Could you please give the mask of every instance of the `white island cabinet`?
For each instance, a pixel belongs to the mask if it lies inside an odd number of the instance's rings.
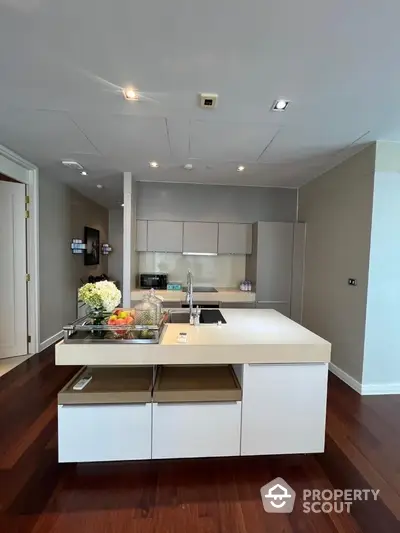
[[[244,373],[241,451],[242,455],[269,455],[323,452],[325,439],[325,426],[328,365],[325,364],[249,364],[244,366]]]
[[[67,384],[58,396],[59,462],[103,461],[148,459],[317,453],[324,451],[328,368],[331,344],[274,310],[250,309],[222,309],[226,324],[192,326],[188,324],[167,323],[158,344],[69,343],[62,340],[56,347],[56,365],[85,365],[84,369]],[[81,392],[73,389],[82,372],[92,375],[92,380]],[[182,344],[177,336],[186,332],[187,342]]]

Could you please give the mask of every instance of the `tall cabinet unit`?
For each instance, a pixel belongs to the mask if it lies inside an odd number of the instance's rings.
[[[289,317],[296,315],[292,317],[297,321],[301,320],[303,265],[302,256],[302,248],[305,242],[305,225],[300,223],[268,222],[259,222],[253,225],[253,247],[252,254],[246,257],[246,277],[254,283],[256,292],[256,308],[274,309]]]

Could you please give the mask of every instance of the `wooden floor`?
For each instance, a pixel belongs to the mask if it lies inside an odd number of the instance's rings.
[[[270,457],[101,464],[57,465],[57,446],[56,396],[58,391],[77,369],[64,367],[55,367],[53,347],[30,359],[0,378],[0,533],[173,533],[392,533],[400,531],[400,396],[361,397],[333,376],[330,377],[326,450],[325,454],[312,456]],[[295,510],[289,515],[265,514],[260,499],[260,487],[277,476],[283,477],[295,490],[334,488],[381,489],[380,497],[377,502],[358,502],[353,504],[351,514],[303,514],[300,497],[296,499]]]

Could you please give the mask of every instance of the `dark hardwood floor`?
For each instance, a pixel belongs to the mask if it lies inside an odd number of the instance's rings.
[[[326,449],[325,454],[306,456],[238,458],[101,464],[61,465],[57,464],[57,440],[56,399],[58,391],[77,369],[54,366],[54,349],[50,348],[15,368],[0,380],[0,533],[184,533],[400,533],[400,396],[361,397],[336,378],[330,375]],[[284,478],[295,490],[335,488],[381,489],[378,501],[354,502],[350,514],[303,514],[300,501],[297,497],[294,511],[289,515],[264,513],[260,498],[260,487],[277,476]]]

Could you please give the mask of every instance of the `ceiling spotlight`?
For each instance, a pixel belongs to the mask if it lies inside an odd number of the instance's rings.
[[[84,171],[84,169],[81,173],[82,176],[87,176],[87,171]]]
[[[136,101],[139,99],[139,95],[137,91],[132,88],[125,88],[124,90],[123,88],[123,93],[126,100],[131,100]]]
[[[97,184],[97,188],[100,189],[104,188],[103,187],[103,185],[99,184]]]
[[[121,207],[124,207],[124,203],[123,204],[122,202]]]
[[[149,166],[153,168],[158,168],[159,166],[159,164],[155,161],[151,161],[150,163],[149,161]]]
[[[193,165],[189,163],[184,165],[184,169],[188,170],[192,170],[193,169]]]
[[[243,166],[238,166],[237,169],[238,172],[240,172],[244,171],[245,167]]]
[[[289,100],[279,99],[277,100],[275,100],[271,108],[272,111],[285,111],[287,108],[290,102]]]

